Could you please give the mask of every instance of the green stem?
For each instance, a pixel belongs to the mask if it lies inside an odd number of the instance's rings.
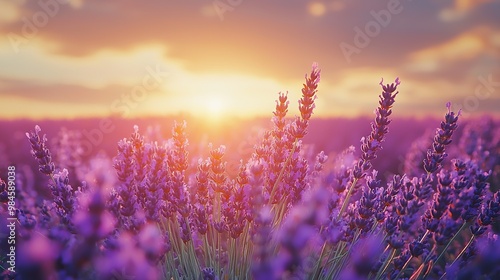
[[[375,278],[376,280],[381,279],[381,278],[389,266],[396,253],[396,249],[393,248],[390,255],[389,256],[384,262],[381,269],[377,274]]]
[[[331,263],[332,262],[336,264],[337,264],[337,260],[339,260],[343,258],[347,253],[343,253],[344,250],[346,245],[345,243],[341,241],[341,242],[337,244],[336,248],[330,252],[327,263]],[[334,274],[335,274],[338,267],[334,265],[328,272],[326,280],[327,279],[334,279]],[[333,257],[330,257],[332,254],[333,251]]]
[[[424,260],[421,265],[422,266],[426,265],[429,262],[437,248],[437,246],[435,243],[425,259]],[[424,279],[427,275],[427,274],[431,272],[429,268],[425,274],[424,272]],[[428,265],[432,268],[433,263],[432,263]],[[420,273],[417,279],[421,279]]]
[[[274,198],[275,193],[278,185],[282,179],[283,176],[286,168],[289,165],[294,153],[296,148],[296,144],[298,140],[299,139],[295,138],[292,148],[288,157],[284,164],[276,181],[272,188],[269,200],[272,202]]]
[[[398,279],[404,271],[409,264],[410,262],[413,258],[413,256],[410,256],[409,258],[398,273],[396,277],[394,278],[397,279]]]
[[[351,253],[352,249],[359,239],[359,238],[361,234],[361,229],[358,229],[356,233],[355,234],[354,238],[348,248],[347,251],[340,260],[340,265],[336,267],[338,268],[337,271],[335,279],[337,279],[338,273],[340,273],[344,267],[346,262],[349,257],[350,253]]]
[[[464,228],[470,224],[466,222],[464,222],[461,227],[460,227],[456,233],[452,238],[446,245],[443,249],[438,257],[433,263],[429,270],[431,271],[432,269],[438,262],[444,254],[453,241],[456,239]]]
[[[274,228],[276,228],[280,226],[284,218],[286,212],[287,202],[288,204],[287,199],[284,199],[283,201],[277,204],[274,204],[272,209],[274,209],[275,213],[274,217],[273,218],[273,222],[272,224]]]
[[[327,242],[324,242],[319,257],[318,261],[316,263],[313,271],[315,272],[312,275],[312,279],[314,280],[319,279],[319,275],[322,261],[326,251]]]
[[[426,231],[420,240],[419,243],[422,243],[427,236],[430,232],[431,231],[427,230]]]
[[[208,231],[207,233],[203,235],[204,248],[205,264],[206,267],[210,267],[214,264],[212,262],[211,249],[208,242],[208,236],[207,238]]]
[[[472,235],[469,241],[463,249],[455,259],[450,266],[450,267],[454,265],[456,261],[460,259],[465,252],[470,246],[475,239],[476,236],[474,235]]]
[[[356,184],[357,184],[358,179],[356,178],[355,178],[350,186],[347,194],[345,198],[342,206],[338,214],[337,219],[338,221],[342,216],[343,212],[345,211],[347,207],[351,196]]]
[[[195,252],[193,240],[192,242],[192,239],[186,243],[188,255],[189,262],[191,270],[192,273],[195,278],[193,279],[195,279],[199,278],[201,274],[200,265]]]

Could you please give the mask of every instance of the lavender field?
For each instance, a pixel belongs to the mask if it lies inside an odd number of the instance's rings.
[[[500,0],[390,0],[374,1],[352,0],[255,1],[235,0],[155,0],[133,1],[72,0],[0,1],[0,279],[35,280],[271,280],[500,279]]]
[[[46,122],[40,126],[30,121],[2,122],[2,131],[18,131],[23,127],[29,131],[3,135],[0,190],[2,227],[1,239],[3,278],[28,279],[498,279],[500,275],[500,242],[498,238],[500,210],[500,133],[498,120],[487,118],[465,120],[451,103],[443,104],[443,119],[397,119],[397,99],[404,94],[404,81],[380,82],[379,100],[373,119],[331,120],[314,120],[314,109],[321,92],[319,67],[314,64],[303,85],[297,117],[286,113],[293,102],[284,92],[278,95],[272,116],[267,120],[244,121],[208,134],[200,127],[190,131],[188,122],[177,120],[171,125],[156,119],[109,121],[115,126],[127,127],[124,135],[89,129],[88,121]]]

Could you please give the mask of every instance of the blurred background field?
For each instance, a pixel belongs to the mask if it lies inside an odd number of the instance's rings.
[[[241,160],[248,160],[256,145],[261,141],[264,131],[272,128],[271,118],[239,119],[230,119],[216,126],[203,119],[186,115],[180,115],[173,117],[156,117],[129,119],[109,118],[94,118],[63,120],[30,120],[0,121],[0,130],[4,132],[0,137],[0,170],[6,171],[8,165],[15,165],[28,172],[29,181],[38,189],[46,191],[46,176],[38,172],[37,162],[33,160],[25,133],[33,130],[34,125],[40,125],[47,137],[56,162],[60,162],[60,168],[74,167],[73,171],[80,170],[80,181],[84,181],[83,167],[88,167],[93,158],[109,160],[108,172],[111,177],[117,177],[111,165],[113,157],[117,154],[118,141],[131,135],[134,125],[138,125],[140,130],[149,140],[159,140],[171,138],[174,122],[186,121],[191,163],[195,165],[199,158],[208,157],[209,143],[214,146],[225,145],[227,149],[226,159],[228,163],[227,168],[230,175],[235,177]],[[382,180],[396,174],[408,173],[414,167],[422,168],[421,162],[442,119],[435,118],[411,119],[395,117],[389,128],[389,132],[377,159],[374,160],[374,169],[383,170]],[[372,119],[367,117],[351,118],[316,118],[312,117],[308,133],[302,141],[311,156],[323,151],[329,156],[331,161],[349,147],[354,146],[358,156],[360,139],[369,133]],[[461,153],[472,139],[484,137],[489,143],[492,155],[499,155],[498,130],[500,121],[489,116],[473,119],[461,119],[450,149],[448,161]],[[99,130],[102,120],[109,121],[110,132]],[[477,132],[482,131],[483,135],[464,133],[466,127]],[[417,166],[413,163],[409,166],[412,160],[417,161]],[[500,163],[496,162],[498,170]],[[394,115],[398,113],[396,107]]]

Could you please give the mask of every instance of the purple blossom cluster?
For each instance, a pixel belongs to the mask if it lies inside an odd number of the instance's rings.
[[[453,145],[461,114],[453,112],[450,104],[432,139],[418,139],[406,158],[405,173],[391,175],[378,169],[375,161],[389,132],[393,109],[401,82],[398,78],[391,84],[380,83],[381,91],[370,133],[362,138],[358,153],[353,145],[338,155],[312,151],[304,141],[315,108],[321,72],[317,64],[313,64],[311,72],[305,77],[298,109],[301,115],[288,119],[289,102],[287,93],[279,93],[269,129],[255,145],[250,157],[241,161],[234,175],[228,169],[226,159],[230,150],[225,146],[208,145],[205,155],[190,155],[187,126],[185,122],[174,123],[170,139],[150,137],[135,126],[130,136],[119,141],[113,162],[97,159],[78,171],[79,165],[71,165],[73,155],[52,156],[46,135],[40,136],[40,127],[26,134],[40,172],[46,175],[48,196],[41,195],[22,182],[18,183],[16,214],[20,226],[16,236],[19,245],[16,272],[0,274],[5,279],[316,279],[500,279],[500,245],[498,226],[500,218],[499,151],[500,135],[498,125],[491,121],[465,127],[458,145]],[[6,183],[0,179],[0,220],[5,221],[7,206]],[[70,153],[71,142],[64,131],[65,141],[57,142],[58,150]],[[4,259],[0,255],[0,264],[4,267]]]

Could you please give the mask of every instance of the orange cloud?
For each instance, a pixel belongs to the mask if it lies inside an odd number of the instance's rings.
[[[497,50],[500,46],[500,31],[485,27],[480,27],[465,32],[441,44],[435,45],[415,52],[410,55],[410,62],[408,68],[413,70],[426,72],[435,71],[449,63],[455,63],[463,61],[469,61],[486,54],[499,60],[500,56]]]
[[[440,13],[439,18],[444,21],[454,21],[459,20],[463,18],[471,11],[477,7],[484,4],[493,2],[493,0],[455,0],[452,8],[445,9]]]

